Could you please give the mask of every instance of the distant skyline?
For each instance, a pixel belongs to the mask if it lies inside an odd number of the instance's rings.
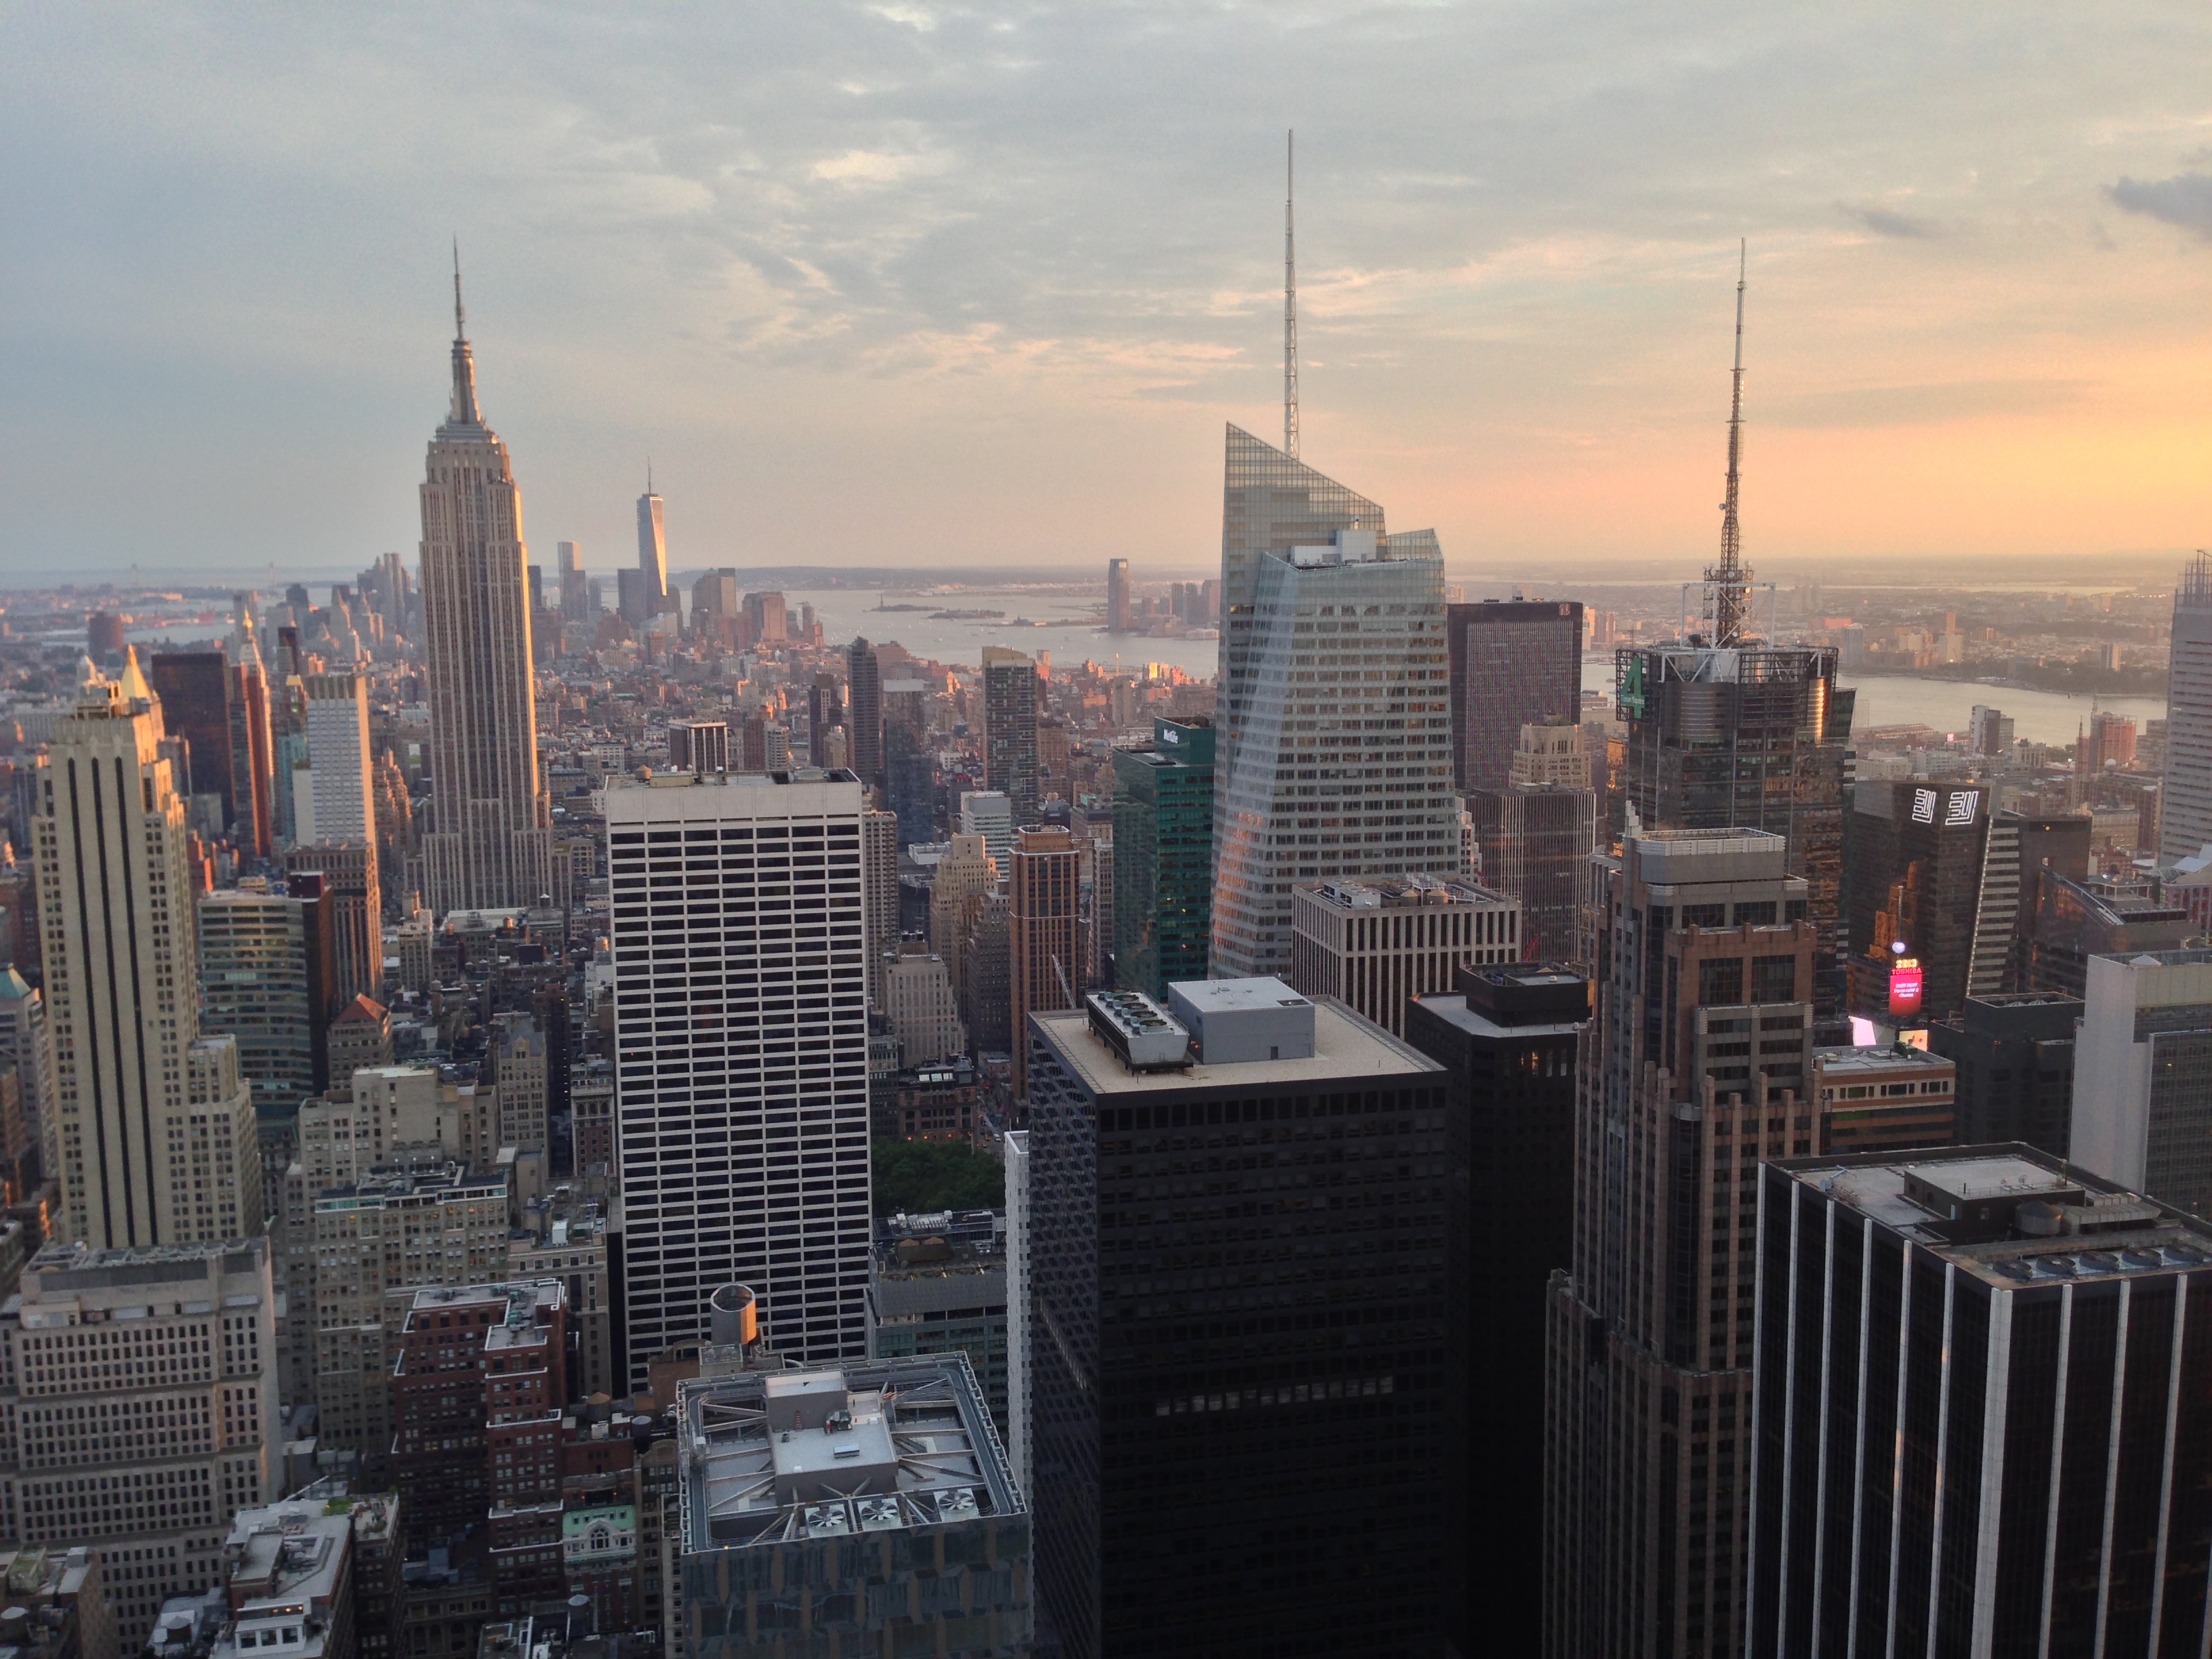
[[[671,572],[716,565],[1013,566],[1034,574],[1198,574],[1218,558],[1222,422],[1279,432],[1283,129],[1298,129],[1303,454],[1443,544],[1449,577],[1498,568],[1692,572],[1717,547],[1736,237],[1750,239],[1744,523],[1747,559],[1799,578],[1815,562],[2177,550],[2212,542],[2212,15],[2200,7],[1905,9],[1290,4],[1045,9],[888,4],[470,12],[15,8],[0,16],[0,125],[15,165],[0,212],[0,586],[85,576],[356,570],[388,549],[416,557],[422,455],[446,403],[449,239],[458,232],[485,417],[512,449],[535,562],[572,538],[596,572],[629,563],[647,453],[666,505]]]

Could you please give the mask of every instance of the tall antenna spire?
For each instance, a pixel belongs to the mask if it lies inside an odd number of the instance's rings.
[[[650,456],[647,457],[647,495],[651,495],[653,492],[653,466]]]
[[[1294,129],[1286,134],[1285,265],[1284,325],[1284,452],[1294,459],[1298,454],[1298,382],[1297,356],[1297,315],[1294,223]]]
[[[1750,572],[1741,563],[1739,509],[1742,425],[1743,322],[1748,243],[1740,240],[1739,281],[1736,292],[1735,335],[1725,490],[1720,563],[1706,571],[1706,580],[1713,627],[1712,643],[1729,647],[1741,643],[1747,618]]]
[[[456,236],[453,247],[453,271],[456,332],[452,349],[452,388],[448,424],[473,425],[481,423],[474,386],[472,357],[466,337]]]

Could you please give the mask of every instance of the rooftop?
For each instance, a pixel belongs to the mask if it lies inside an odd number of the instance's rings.
[[[1815,1188],[1999,1288],[2013,1289],[2039,1281],[2191,1270],[2212,1262],[2212,1224],[2021,1143],[1922,1151],[1907,1162],[1891,1153],[1776,1160],[1777,1173]]]
[[[1478,1036],[1521,1039],[1573,1034],[1581,1030],[1587,1020],[1521,1023],[1501,1024],[1479,1008],[1470,1007],[1466,995],[1455,993],[1424,993],[1413,999],[1420,1006],[1454,1026]],[[1566,975],[1569,983],[1583,985],[1579,976]]]
[[[1340,878],[1297,889],[1297,892],[1315,902],[1344,911],[1460,904],[1496,906],[1518,903],[1510,896],[1473,883],[1416,872],[1408,876],[1370,881]]]
[[[1813,1051],[1815,1066],[1831,1079],[1938,1069],[1951,1073],[1956,1067],[1951,1060],[1900,1042],[1889,1046],[1847,1046],[1817,1048]]]
[[[888,1319],[948,1313],[966,1309],[1007,1307],[1006,1272],[1002,1261],[982,1263],[970,1260],[887,1267],[880,1261],[870,1289],[870,1300],[878,1318]]]
[[[1290,1089],[1328,1082],[1444,1071],[1440,1064],[1330,999],[1313,998],[1314,1053],[1308,1057],[1196,1065],[1187,1070],[1130,1073],[1113,1050],[1091,1030],[1083,1010],[1030,1014],[1031,1024],[1092,1094],[1126,1097],[1205,1088]],[[1202,988],[1280,981],[1194,981]],[[1283,986],[1282,994],[1297,995]]]
[[[518,1326],[534,1326],[537,1312],[558,1307],[563,1299],[561,1282],[550,1279],[520,1282],[486,1283],[469,1285],[423,1287],[415,1290],[408,1316],[410,1326],[416,1315],[447,1311],[461,1306],[497,1303],[505,1304],[504,1324]]]
[[[902,1531],[1021,1513],[1027,1506],[1012,1478],[965,1354],[948,1353],[902,1360],[861,1362],[815,1371],[753,1372],[681,1382],[678,1401],[684,1553],[687,1555],[770,1543]]]
[[[332,1513],[327,1503],[287,1500],[266,1507],[238,1511],[225,1547],[233,1593],[240,1596],[236,1615],[240,1627],[252,1626],[261,1617],[290,1616],[297,1623],[299,1604],[331,1601],[337,1588],[354,1522],[345,1511]]]

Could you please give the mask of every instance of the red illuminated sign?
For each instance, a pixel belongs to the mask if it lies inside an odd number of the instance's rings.
[[[1894,1016],[1916,1015],[1921,1009],[1923,988],[1923,971],[1916,958],[1904,957],[1894,963],[1889,979],[1888,1011]]]

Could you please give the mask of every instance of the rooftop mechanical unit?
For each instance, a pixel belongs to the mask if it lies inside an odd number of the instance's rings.
[[[1090,1028],[1133,1073],[1185,1068],[1192,1063],[1190,1031],[1146,995],[1134,990],[1114,989],[1091,993],[1085,999]]]

